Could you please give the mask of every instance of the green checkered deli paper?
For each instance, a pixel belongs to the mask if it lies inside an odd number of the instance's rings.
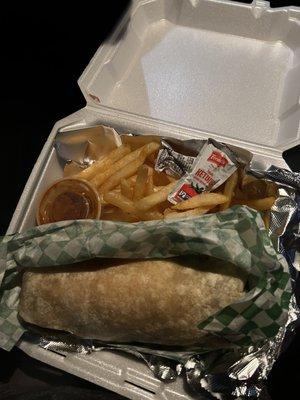
[[[170,220],[130,223],[89,220],[67,221],[35,227],[25,232],[2,237],[0,247],[0,347],[10,351],[26,330],[18,320],[18,306],[20,289],[21,271],[25,268],[39,268],[71,264],[97,257],[106,258],[165,258],[183,255],[208,255],[233,263],[246,272],[248,278],[246,295],[238,301],[228,306],[204,321],[199,321],[199,329],[223,338],[233,346],[243,347],[252,344],[257,344],[276,335],[280,327],[286,323],[290,298],[292,294],[288,266],[284,258],[274,250],[259,213],[247,207],[236,206],[223,212],[205,215],[195,218],[174,221]],[[155,351],[149,349],[150,354],[164,355],[163,349]],[[196,353],[201,352],[201,347],[207,351],[205,344],[200,343]],[[169,356],[180,359],[180,353],[170,354],[166,351]],[[142,349],[147,353],[147,348]]]

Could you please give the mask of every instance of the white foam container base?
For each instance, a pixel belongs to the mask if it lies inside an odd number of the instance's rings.
[[[243,147],[253,152],[253,168],[266,168],[272,164],[288,168],[281,156],[283,151],[299,143],[300,133],[300,9],[295,7],[270,9],[267,2],[258,0],[251,5],[219,0],[135,0],[111,38],[101,46],[79,80],[80,87],[87,100],[87,106],[81,110],[56,123],[33,169],[16,209],[7,233],[21,232],[35,225],[35,211],[41,192],[55,180],[62,176],[62,167],[53,148],[53,141],[58,130],[78,129],[101,124],[114,127],[121,133],[153,134],[184,139],[191,138],[212,138]],[[85,356],[73,354],[57,354],[22,340],[17,345],[32,357],[133,399],[193,399],[192,395],[187,393],[182,377],[175,382],[166,385],[154,378],[150,370],[140,361],[121,353],[101,352]]]
[[[54,352],[44,349],[21,338],[17,346],[28,355],[38,360],[84,379],[134,400],[146,399],[151,400],[159,399],[168,400],[186,400],[196,398],[193,394],[189,393],[183,378],[179,377],[173,382],[166,384],[155,378],[149,368],[140,360],[124,353],[107,351],[95,352],[89,355],[81,355],[72,353]],[[40,194],[49,184],[62,176],[63,169],[53,148],[53,141],[58,130],[82,128],[86,126],[92,126],[101,123],[117,128],[120,132],[125,130],[120,128],[120,119],[118,118],[118,124],[112,124],[115,117],[111,118],[96,116],[84,108],[55,124],[51,133],[35,165],[20,199],[6,234],[11,234],[15,232],[21,232],[35,225],[35,212]],[[130,127],[130,123],[123,121],[122,126]],[[124,131],[130,130],[135,131],[135,124],[133,124],[132,129],[128,128]],[[148,132],[148,128],[144,131],[139,129],[140,133]],[[202,399],[198,395],[197,399]]]
[[[19,346],[26,354],[38,360],[77,376],[81,378],[120,394],[131,399],[138,400],[144,399],[151,400],[157,399],[172,400],[185,400],[197,398],[191,393],[187,393],[183,379],[179,378],[174,382],[166,384],[155,378],[144,363],[133,357],[119,353],[107,351],[103,351],[84,356],[75,354],[57,353],[40,348],[35,345],[22,341]]]

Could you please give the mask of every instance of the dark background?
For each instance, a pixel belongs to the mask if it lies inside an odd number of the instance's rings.
[[[53,3],[43,4],[39,7],[13,5],[1,11],[1,58],[2,74],[0,95],[1,103],[1,156],[0,160],[2,181],[0,222],[1,234],[4,234],[31,170],[54,123],[58,120],[84,106],[85,102],[77,84],[78,78],[101,43],[113,29],[130,1],[109,0],[98,2],[97,8],[90,2],[75,4],[67,10]],[[29,398],[30,393],[37,392],[35,399],[44,399],[111,398],[119,398],[113,394],[32,360],[17,349],[9,354],[0,351],[0,399]],[[300,357],[300,340],[294,340],[288,351],[284,354],[276,365],[270,379],[272,399],[282,398],[282,390],[294,388],[297,394],[297,383],[300,377],[299,361]],[[299,149],[288,154],[287,159],[293,169],[299,170]],[[282,1],[271,1],[272,6],[298,5],[296,0],[292,2]],[[20,397],[15,393],[28,393]],[[32,379],[36,374],[39,379]]]

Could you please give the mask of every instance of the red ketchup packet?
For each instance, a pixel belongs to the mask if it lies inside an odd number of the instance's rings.
[[[210,138],[200,151],[193,164],[190,172],[186,173],[180,180],[168,197],[168,199],[171,203],[175,204],[188,199],[205,191],[210,191],[215,189],[228,179],[236,170],[238,166],[238,156],[227,146],[225,144],[219,143],[211,139]]]

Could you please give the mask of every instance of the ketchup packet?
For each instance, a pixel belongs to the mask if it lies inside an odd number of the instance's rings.
[[[215,189],[228,179],[236,170],[238,166],[238,157],[229,147],[222,143],[218,143],[210,138],[200,151],[193,164],[190,171],[183,176],[168,197],[168,199],[171,203],[175,204],[188,199],[205,191],[210,191]]]
[[[161,148],[158,154],[155,166],[155,170],[159,172],[165,171],[169,175],[176,177],[176,178],[181,177],[186,173],[190,171],[194,163],[196,157],[185,155],[174,150],[172,146],[166,141],[162,139],[161,144]]]

